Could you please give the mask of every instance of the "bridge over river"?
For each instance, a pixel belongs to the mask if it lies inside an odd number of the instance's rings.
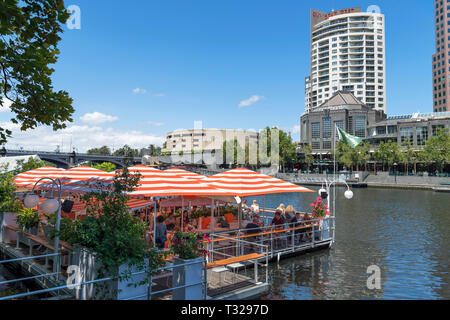
[[[124,164],[128,163],[132,165],[142,164],[142,157],[128,157],[122,156],[100,155],[80,153],[73,152],[69,153],[57,152],[35,151],[25,150],[14,150],[0,149],[0,156],[17,156],[38,155],[40,159],[53,163],[61,168],[68,168],[76,166],[88,161],[97,163],[108,162],[114,163],[119,168],[123,168]]]

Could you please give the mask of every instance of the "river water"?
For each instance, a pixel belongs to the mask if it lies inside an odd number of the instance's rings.
[[[344,198],[344,188],[337,188],[336,207],[336,242],[333,248],[272,263],[269,268],[270,288],[264,299],[450,299],[449,253],[450,249],[450,194],[416,190],[376,189],[353,189],[354,197],[351,201]],[[265,197],[265,208],[275,208],[281,203],[293,205],[296,210],[312,212],[309,206],[316,198],[318,193],[271,195]],[[368,279],[373,272],[368,273],[368,266],[378,266],[381,273],[381,288],[370,290],[367,285]],[[262,205],[262,197],[256,197],[260,205]]]

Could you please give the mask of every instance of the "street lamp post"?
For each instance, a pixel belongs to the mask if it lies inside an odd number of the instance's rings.
[[[325,180],[326,187],[326,191],[323,187],[319,190],[319,195],[323,198],[327,198],[327,204],[329,209],[330,207],[330,189],[332,185],[338,183],[339,181],[335,179],[335,180],[331,181]],[[333,200],[333,205],[332,214],[333,224],[332,241],[334,244],[335,240],[335,224],[336,226],[335,218],[336,220],[335,209],[336,203],[335,201],[336,195],[334,195]],[[344,194],[345,198],[349,200],[353,198],[354,194],[345,180],[344,181],[345,185],[347,186],[347,190]]]
[[[57,212],[55,229],[56,233],[54,241],[54,251],[57,255],[59,251],[59,236],[61,217],[61,212],[62,184],[60,179],[54,179],[47,177],[45,177],[38,180],[34,185],[30,194],[27,195],[24,199],[24,206],[27,208],[33,208],[39,205],[39,196],[33,193],[36,187],[42,180],[49,180],[52,182],[51,197],[52,198],[48,198],[42,203],[41,208],[45,213],[50,214]],[[60,256],[56,255],[53,264],[53,272],[59,272],[59,257]],[[58,190],[58,200],[54,199],[53,194],[55,185]]]
[[[397,165],[399,164],[395,163],[394,164],[394,170],[395,184],[397,184]]]

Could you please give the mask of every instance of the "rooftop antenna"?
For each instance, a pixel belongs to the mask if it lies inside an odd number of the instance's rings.
[[[334,12],[335,0],[332,0],[332,10],[330,11]]]

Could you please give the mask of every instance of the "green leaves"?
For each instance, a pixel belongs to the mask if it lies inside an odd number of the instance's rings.
[[[57,45],[61,39],[59,35],[62,31],[62,26],[69,16],[65,9],[62,1],[50,0],[31,0],[20,2],[16,0],[8,0],[0,2],[0,53],[0,107],[4,106],[5,97],[13,102],[10,108],[14,116],[10,121],[20,124],[21,130],[33,129],[41,124],[51,126],[55,131],[66,127],[65,122],[72,121],[71,115],[74,111],[71,99],[66,91],[54,91],[50,77],[55,70],[48,66],[56,63],[59,52]],[[0,144],[5,143],[11,132],[0,128]]]
[[[14,191],[15,193],[16,187],[14,183],[13,184],[14,176],[12,173],[7,173],[1,177],[0,182],[0,212],[18,212],[22,208],[22,204],[20,200],[16,200],[14,196]]]
[[[93,191],[84,195],[82,199],[86,205],[87,217],[80,221],[70,222],[66,220],[61,225],[60,238],[72,244],[78,244],[99,254],[100,259],[107,272],[113,274],[118,267],[125,263],[132,265],[142,266],[145,258],[154,259],[150,262],[150,266],[161,266],[162,256],[153,252],[149,245],[145,242],[146,226],[141,220],[128,213],[127,201],[129,200],[127,193],[135,188],[140,178],[140,175],[133,175],[125,168],[122,173],[114,178],[114,184],[110,189],[103,191]]]
[[[441,170],[443,169],[445,164],[450,162],[450,135],[448,129],[444,130],[438,128],[436,135],[429,138],[426,142],[423,152],[420,153],[420,158],[428,164],[435,164],[438,169]]]
[[[17,224],[21,227],[26,229],[26,230],[37,227],[39,223],[39,215],[37,211],[31,208],[22,208],[18,213],[16,219]]]
[[[116,170],[116,165],[112,163],[108,162],[104,162],[100,164],[96,164],[92,165],[92,167],[97,169],[100,170],[107,172],[112,172]]]

